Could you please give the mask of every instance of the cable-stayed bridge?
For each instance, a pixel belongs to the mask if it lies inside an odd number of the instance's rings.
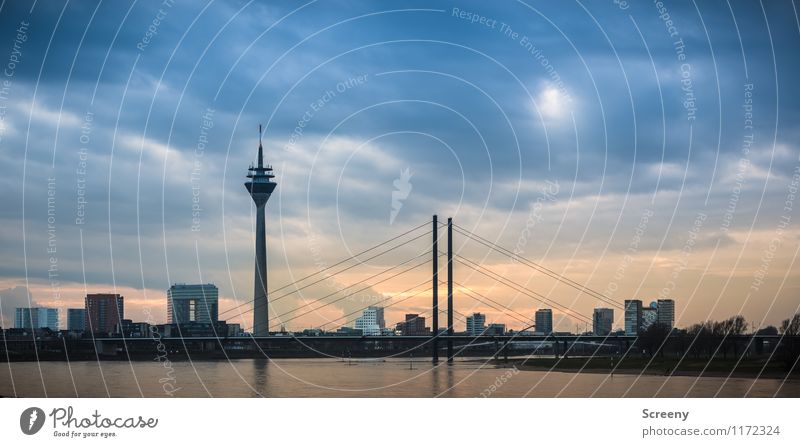
[[[91,353],[105,356],[151,357],[154,347],[178,356],[224,358],[255,357],[295,357],[316,356],[339,357],[380,357],[409,356],[430,357],[436,362],[441,355],[450,360],[457,356],[478,355],[506,356],[510,354],[567,356],[571,355],[628,355],[637,341],[638,336],[531,332],[535,327],[532,316],[524,315],[498,299],[465,283],[472,277],[485,278],[510,290],[538,307],[550,308],[590,328],[593,320],[573,308],[578,299],[588,299],[624,312],[624,304],[540,264],[530,260],[448,220],[441,223],[434,214],[432,221],[423,223],[310,274],[262,294],[260,298],[269,297],[269,311],[261,313],[269,322],[262,322],[266,335],[256,335],[252,326],[244,329],[251,333],[244,337],[229,337],[227,333],[196,337],[181,333],[141,338],[111,337],[84,339],[78,343],[93,343]],[[371,306],[399,309],[417,297],[430,298],[429,307],[418,315],[431,320],[430,335],[340,335],[328,331],[353,323],[363,311]],[[453,237],[459,237],[509,259],[522,268],[529,269],[576,291],[574,303],[566,304],[549,293],[542,293],[470,258],[454,252]],[[324,321],[319,334],[307,335],[276,330],[286,325],[317,313],[347,299],[393,280],[399,281],[421,272],[425,279],[392,294],[385,294],[363,306]],[[371,261],[385,261],[393,255],[405,251],[414,252],[374,273],[313,299],[306,299],[289,309],[278,312],[274,306],[333,278],[340,277]],[[466,324],[466,315],[459,310],[467,300],[478,303],[519,324],[519,331],[499,334],[490,331],[488,326],[480,333],[455,333],[454,323]],[[254,310],[254,300],[248,300],[220,313],[219,320],[247,321]],[[726,336],[728,342],[751,345],[753,340],[776,341],[778,336]],[[454,269],[456,265],[470,274],[466,280],[455,280]],[[408,250],[412,243],[425,243],[422,249]],[[439,248],[441,231],[444,235],[444,251]],[[14,343],[31,343],[31,341],[12,341],[9,351],[14,350]],[[440,301],[439,288],[445,288],[446,294]],[[47,352],[44,345],[32,350]],[[23,352],[30,347],[20,345],[19,350]],[[445,316],[443,325],[438,322],[441,315]],[[64,350],[71,350],[64,341]]]
[[[430,279],[416,284],[390,297],[372,302],[361,308],[325,323],[322,327],[343,326],[354,321],[354,316],[371,306],[396,307],[414,297],[430,293],[432,299],[429,313],[433,319],[432,332],[436,333],[439,328],[438,313],[447,313],[447,324],[443,326],[451,335],[454,318],[464,317],[455,307],[453,302],[454,286],[459,288],[458,293],[497,311],[520,323],[527,329],[534,327],[530,316],[523,315],[497,300],[482,294],[453,278],[453,265],[457,264],[529,298],[539,306],[553,308],[581,323],[592,325],[592,319],[549,297],[453,251],[453,234],[459,235],[514,261],[519,265],[533,270],[579,291],[581,295],[587,296],[622,311],[623,303],[566,277],[507,249],[452,222],[442,223],[434,215],[432,223],[423,223],[405,232],[390,238],[291,283],[269,291],[271,307],[282,300],[369,262],[383,257],[425,237],[432,237],[428,252],[422,252],[331,293],[312,300],[307,300],[301,305],[273,316],[269,320],[270,331],[274,331],[280,326],[287,324],[391,280],[427,266],[431,268]],[[252,299],[220,313],[219,318],[243,317],[252,311]],[[447,249],[440,251],[438,233],[440,229],[447,232]],[[440,306],[438,291],[443,284],[447,287],[446,306]],[[439,281],[442,263],[446,270],[446,281]]]

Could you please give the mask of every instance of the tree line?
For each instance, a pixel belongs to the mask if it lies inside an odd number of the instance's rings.
[[[790,370],[795,367],[800,356],[800,344],[798,340],[800,333],[800,312],[782,321],[779,327],[768,326],[748,332],[752,325],[740,314],[719,321],[710,320],[692,325],[685,329],[672,329],[655,323],[640,333],[637,342],[647,356],[663,356],[667,350],[692,358],[711,358],[720,357],[727,360],[732,353],[732,359],[738,359],[742,353],[746,356],[768,353],[774,353],[773,358],[782,359]],[[767,340],[756,337],[742,340],[744,335],[785,336],[780,340]]]

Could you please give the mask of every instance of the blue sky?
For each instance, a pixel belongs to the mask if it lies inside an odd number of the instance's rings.
[[[799,234],[787,202],[798,163],[798,18],[792,2],[609,2],[261,2],[229,1],[160,3],[144,2],[4,2],[0,11],[0,56],[7,93],[0,98],[3,205],[0,268],[4,317],[10,307],[28,300],[61,307],[80,305],[84,291],[118,290],[127,297],[134,320],[146,306],[163,313],[164,291],[172,282],[214,281],[220,288],[224,308],[249,299],[252,285],[252,211],[242,183],[257,146],[257,125],[263,123],[266,158],[276,169],[279,188],[267,207],[271,281],[276,287],[423,222],[435,212],[600,291],[614,289],[614,299],[653,299],[665,290],[676,299],[681,323],[742,313],[757,323],[774,324],[798,309],[798,278],[793,263]],[[496,255],[461,241],[459,251],[587,315],[597,303],[551,284]],[[375,296],[389,296],[425,278],[425,273],[373,289],[366,298],[333,307],[302,322],[314,326],[355,309]],[[541,305],[462,270],[462,281],[529,315]],[[412,187],[395,219],[390,221],[394,183],[407,168]],[[377,261],[338,283],[345,285],[406,258],[402,254]],[[478,303],[464,301],[463,312],[486,311],[498,322],[507,319]],[[652,212],[634,252],[629,251],[644,214]],[[75,224],[79,196],[86,194],[85,222]],[[389,315],[425,310],[426,297]],[[54,194],[54,228],[48,233],[48,190]],[[205,116],[209,128],[202,152],[197,152]],[[555,196],[542,201],[543,190],[558,184]],[[753,290],[762,269],[767,281]],[[59,284],[47,275],[54,263]],[[57,256],[53,264],[47,251],[54,244]],[[279,311],[303,302],[299,295]],[[312,289],[304,297],[312,299],[324,291]],[[78,171],[85,161],[86,184]],[[193,203],[203,210],[193,217]]]

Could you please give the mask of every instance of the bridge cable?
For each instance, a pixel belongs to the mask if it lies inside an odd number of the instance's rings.
[[[586,323],[593,323],[590,319],[544,296],[502,276],[484,267],[467,260],[467,262],[462,261],[464,258],[459,255],[455,255],[458,262],[484,275],[518,291],[540,302],[547,303],[562,310],[566,313],[575,317]],[[468,262],[474,264],[474,266],[467,263]]]
[[[271,294],[283,290],[296,284],[333,268],[390,242],[406,235],[428,224],[426,223],[397,236],[396,236],[370,248],[352,256],[344,259],[326,268],[306,276],[298,280],[268,292]],[[270,300],[272,302],[323,281],[333,276],[337,275],[367,262],[422,237],[433,232],[429,231],[405,242],[383,251],[360,262],[332,274],[326,276],[322,279],[298,288],[293,291]],[[218,315],[221,316],[225,315],[237,309],[252,303],[255,299],[251,299],[223,312]]]
[[[525,265],[538,271],[569,286],[586,293],[610,305],[623,309],[624,305],[620,302],[601,293],[560,274],[530,260],[512,252],[480,236],[470,232],[455,224],[453,224],[457,232],[475,241],[506,256],[519,261]]]
[[[507,314],[511,317],[525,324],[529,324],[531,320],[522,314],[484,295],[477,292],[472,289],[454,281],[454,284],[461,288],[470,291],[468,292],[462,290],[460,291],[475,300],[483,303],[488,305],[493,308],[502,312],[505,314],[505,310],[506,311],[512,312],[522,318],[519,318],[511,314]],[[503,309],[498,309],[490,304],[483,301],[483,299],[490,301],[498,306],[499,306]],[[478,296],[482,298],[481,300]]]
[[[428,261],[426,260],[400,272],[365,287],[334,300],[295,316],[289,319],[279,321],[283,324],[313,312],[317,311],[358,293],[401,275],[405,273],[428,263]],[[299,308],[289,311],[269,319],[272,320],[277,319],[294,312]],[[306,303],[309,305],[319,301],[322,299],[318,299],[310,303]],[[306,307],[306,305],[300,307]],[[396,267],[395,265],[392,269]]]

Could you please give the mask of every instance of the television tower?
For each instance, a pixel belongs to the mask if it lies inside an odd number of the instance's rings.
[[[255,253],[254,291],[253,298],[254,307],[253,336],[269,336],[268,298],[267,289],[267,263],[265,217],[265,206],[277,183],[271,180],[274,176],[272,166],[263,164],[263,151],[261,139],[262,128],[259,124],[259,143],[257,161],[257,166],[250,165],[247,176],[250,180],[244,184],[251,196],[256,206],[256,230]]]

